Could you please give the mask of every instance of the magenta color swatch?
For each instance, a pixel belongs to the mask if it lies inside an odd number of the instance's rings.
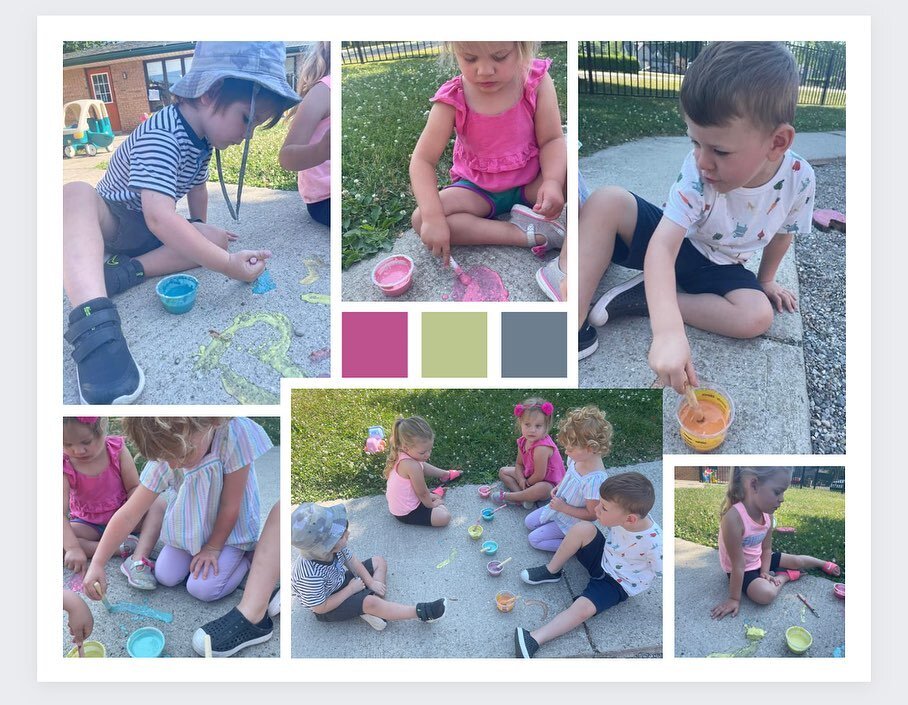
[[[342,376],[346,378],[374,377],[379,378],[408,377],[408,321],[406,312],[343,312],[342,317]]]

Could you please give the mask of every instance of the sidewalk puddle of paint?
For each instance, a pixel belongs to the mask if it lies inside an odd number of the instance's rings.
[[[330,296],[325,294],[313,293],[306,293],[301,295],[301,299],[305,302],[315,304],[324,304],[326,305],[330,303]]]
[[[456,557],[457,553],[457,549],[453,548],[447,559],[436,565],[436,569],[440,569],[446,566]]]
[[[252,291],[255,294],[263,294],[276,289],[276,285],[271,277],[270,273],[266,268],[253,284]]]
[[[110,613],[127,613],[158,620],[167,623],[171,623],[174,616],[170,613],[162,612],[149,607],[130,603],[117,603],[110,606]]]
[[[760,642],[758,641],[752,641],[750,644],[734,652],[728,653],[714,652],[709,654],[706,658],[741,658],[752,657],[756,652]]]
[[[83,582],[81,574],[76,573],[71,576],[66,582],[65,587],[70,590],[77,593],[83,593]]]
[[[310,285],[318,279],[317,266],[323,263],[321,260],[316,258],[317,259],[306,259],[302,261],[307,270],[307,276],[299,280],[299,283],[306,286]]]
[[[330,358],[331,354],[331,350],[329,346],[321,349],[314,351],[310,353],[309,358],[313,363],[317,363],[329,358]]]
[[[509,301],[509,294],[497,272],[481,265],[466,270],[469,277],[469,284],[464,284],[460,277],[454,281],[454,287],[450,295],[450,300],[469,302],[488,302]]]
[[[534,605],[541,606],[543,610],[543,614],[542,621],[544,622],[547,618],[549,610],[549,607],[547,603],[541,600],[531,599],[525,599],[523,603],[527,606]]]

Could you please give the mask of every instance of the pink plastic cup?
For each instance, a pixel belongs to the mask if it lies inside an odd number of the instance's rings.
[[[372,282],[385,295],[391,297],[399,296],[405,293],[411,288],[414,265],[412,259],[405,255],[392,255],[379,262],[372,271]]]

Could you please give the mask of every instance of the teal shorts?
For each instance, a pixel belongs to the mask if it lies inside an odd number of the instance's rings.
[[[461,179],[444,188],[466,188],[483,197],[490,204],[490,213],[484,217],[491,219],[504,213],[509,213],[513,206],[519,204],[530,206],[524,191],[524,186],[515,187],[501,192],[490,192],[465,179]]]

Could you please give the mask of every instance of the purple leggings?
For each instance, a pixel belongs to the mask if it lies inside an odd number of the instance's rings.
[[[165,544],[156,562],[154,572],[158,583],[167,586],[176,586],[189,576],[186,582],[187,591],[193,596],[202,601],[209,602],[217,600],[233,592],[249,570],[250,564],[245,551],[228,545],[223,548],[218,559],[218,575],[209,570],[207,579],[202,579],[202,573],[197,579],[190,574],[191,553]]]
[[[556,552],[563,540],[565,535],[554,521],[540,523],[542,513],[545,507],[542,507],[535,510],[528,515],[525,520],[525,524],[530,533],[528,537],[530,545],[541,550],[551,552]]]

